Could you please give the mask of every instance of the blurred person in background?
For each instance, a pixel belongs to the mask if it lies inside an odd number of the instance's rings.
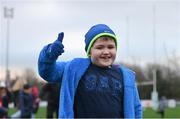
[[[11,118],[20,118],[20,113],[21,115],[19,107],[19,94],[21,90],[20,88],[19,90],[13,91],[12,94],[13,98],[12,96],[13,100],[14,108],[15,112],[11,115]]]
[[[19,117],[24,118],[31,118],[32,117],[33,107],[33,101],[31,91],[31,86],[29,84],[25,84],[23,87],[23,89],[21,92],[20,90],[19,99],[20,106],[19,104],[20,108],[21,116]]]
[[[166,102],[166,97],[162,96],[159,102],[159,108],[158,106],[159,110],[158,108],[158,113],[160,113],[162,119],[163,118],[165,117],[165,113],[166,105],[167,105]]]
[[[5,83],[2,81],[0,83],[0,118],[8,118],[8,108],[9,110],[8,106],[9,102],[9,98],[7,94],[7,91]]]
[[[56,114],[56,118],[58,118],[58,114],[59,102],[59,91],[60,89],[59,84],[55,83],[46,83],[42,88],[40,95],[41,98],[46,95],[47,97],[47,110],[46,117],[49,118],[53,118],[54,113]]]
[[[12,99],[14,108],[14,112],[11,116],[11,118],[20,118],[20,114],[19,99],[19,95],[23,88],[24,84],[28,83],[23,79],[19,78],[21,77],[16,77],[15,80],[12,81],[11,94],[12,92]]]
[[[35,118],[35,114],[38,112],[40,100],[39,95],[39,90],[37,86],[35,85],[34,85],[31,90],[33,103],[33,107],[32,118]]]

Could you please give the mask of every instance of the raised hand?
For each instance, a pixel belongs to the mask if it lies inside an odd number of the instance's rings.
[[[64,47],[62,43],[63,37],[64,37],[64,33],[62,31],[61,34],[60,32],[56,41],[55,41],[51,44],[50,45],[48,51],[49,52],[51,57],[54,58],[56,58],[64,52],[64,48],[63,50]]]

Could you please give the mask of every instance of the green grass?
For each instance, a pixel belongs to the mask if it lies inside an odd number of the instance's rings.
[[[179,107],[173,108],[167,108],[165,112],[165,118],[180,118],[180,105]],[[160,114],[159,114],[153,110],[151,109],[153,108],[147,108],[143,110],[143,118],[160,118]],[[46,109],[45,107],[40,107],[42,108],[39,108],[37,115],[36,113],[36,118],[46,118]],[[9,115],[13,114],[15,111],[15,109],[10,109],[9,111]]]
[[[175,107],[177,108],[167,108],[165,111],[165,118],[180,118],[180,107]],[[146,108],[148,109],[144,109],[143,113],[143,117],[146,118],[160,118],[160,114],[153,110],[151,109],[153,108]]]
[[[37,114],[36,113],[36,118],[46,118],[46,108],[44,107],[40,107]],[[8,115],[11,115],[17,111],[15,109],[11,108],[9,111]]]

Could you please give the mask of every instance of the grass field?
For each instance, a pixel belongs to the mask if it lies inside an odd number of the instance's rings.
[[[165,118],[180,118],[180,107],[175,107],[177,108],[167,108],[165,111]],[[143,113],[143,117],[146,118],[160,118],[160,114],[159,114],[153,110],[151,109],[153,108],[146,108],[148,109],[144,109]]]
[[[175,107],[177,108],[167,108],[165,112],[165,118],[180,118],[180,107]],[[148,109],[143,109],[143,118],[160,118],[160,115],[156,112],[150,108],[146,108]],[[41,107],[41,109],[40,107],[36,116],[36,118],[45,118],[46,116],[46,109],[45,107]],[[10,109],[9,111],[9,115],[10,115],[16,111],[14,109]]]

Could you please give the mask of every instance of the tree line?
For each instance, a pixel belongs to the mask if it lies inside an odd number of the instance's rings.
[[[135,71],[136,75],[136,82],[139,83],[144,82],[153,81],[153,72],[154,68],[156,72],[156,77],[157,81],[156,86],[157,86],[157,90],[159,98],[163,96],[167,97],[169,99],[173,99],[180,100],[180,94],[179,96],[180,90],[180,73],[177,67],[169,66],[162,65],[158,64],[147,64],[147,65],[143,67],[136,65],[128,65],[129,67]],[[142,99],[151,99],[151,94],[153,90],[153,86],[151,85],[139,85],[138,88],[141,100]]]

